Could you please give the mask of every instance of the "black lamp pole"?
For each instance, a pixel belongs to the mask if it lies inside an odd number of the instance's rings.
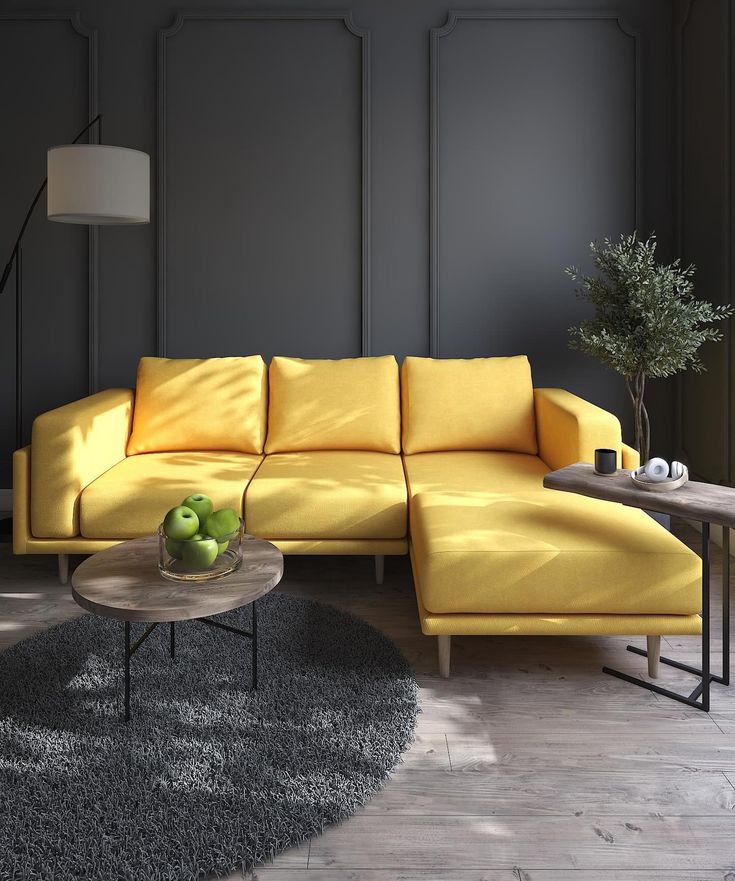
[[[16,298],[15,309],[15,324],[16,344],[15,348],[16,378],[15,398],[16,410],[15,420],[16,426],[16,450],[22,446],[22,319],[23,315],[22,302],[22,239],[34,210],[46,188],[48,178],[44,178],[25,216],[9,259],[0,278],[0,294],[2,294],[14,265],[16,270],[15,279],[15,294]],[[79,133],[71,143],[76,144],[95,124],[99,124],[99,141],[102,135],[102,115],[98,114]]]

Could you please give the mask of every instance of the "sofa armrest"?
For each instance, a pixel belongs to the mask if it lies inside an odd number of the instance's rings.
[[[134,393],[128,389],[110,389],[39,415],[33,423],[31,447],[31,530],[34,537],[53,538],[69,538],[79,534],[79,498],[82,490],[103,473],[126,457],[126,446],[130,434]]]
[[[555,470],[577,462],[593,463],[595,448],[613,448],[618,453],[618,468],[621,464],[622,448],[621,426],[618,419],[608,412],[563,389],[534,389],[537,434],[540,458],[551,468]]]
[[[12,503],[13,511],[12,526],[13,554],[27,554],[27,540],[31,537],[30,524],[30,445],[14,451],[13,456],[13,479]]]
[[[624,443],[622,445],[622,468],[629,470],[634,470],[640,466],[640,454],[636,449]]]

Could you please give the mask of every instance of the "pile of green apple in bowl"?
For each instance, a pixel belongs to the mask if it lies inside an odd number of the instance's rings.
[[[219,578],[239,568],[242,562],[241,544],[244,524],[237,511],[231,507],[214,510],[212,499],[203,493],[197,492],[186,497],[181,504],[169,510],[158,529],[159,545],[159,569],[162,575],[173,580],[186,581],[207,581]]]

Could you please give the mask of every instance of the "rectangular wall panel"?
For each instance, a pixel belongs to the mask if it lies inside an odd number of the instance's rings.
[[[537,384],[549,382],[589,394],[600,382],[601,368],[594,362],[568,350],[568,327],[587,314],[562,271],[567,264],[584,262],[590,240],[634,230],[639,216],[637,40],[618,19],[568,14],[451,13],[446,27],[432,32],[433,241],[432,270],[433,351],[440,357],[529,354]],[[621,410],[627,410],[621,381]]]
[[[696,295],[716,303],[732,303],[730,267],[730,155],[728,67],[729,63],[728,4],[719,0],[694,0],[680,24],[680,135],[681,163],[679,234],[683,261],[698,266],[694,280]],[[680,377],[681,400],[680,454],[698,478],[717,483],[731,482],[730,401],[731,387],[727,338],[724,342],[706,344],[700,352],[707,371],[701,374],[687,373]],[[727,333],[726,321],[719,326]]]
[[[310,357],[339,357],[359,355],[368,346],[367,203],[366,37],[342,16],[245,14],[212,18],[206,14],[182,18],[161,37],[159,179],[159,348],[168,355],[199,357],[259,352],[266,356],[279,353]]]

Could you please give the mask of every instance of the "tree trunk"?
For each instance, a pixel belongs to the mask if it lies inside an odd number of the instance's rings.
[[[641,464],[645,464],[649,460],[650,450],[650,425],[648,413],[644,403],[645,383],[645,374],[640,374],[626,379],[626,383],[633,404],[634,426],[634,446],[640,455]]]

